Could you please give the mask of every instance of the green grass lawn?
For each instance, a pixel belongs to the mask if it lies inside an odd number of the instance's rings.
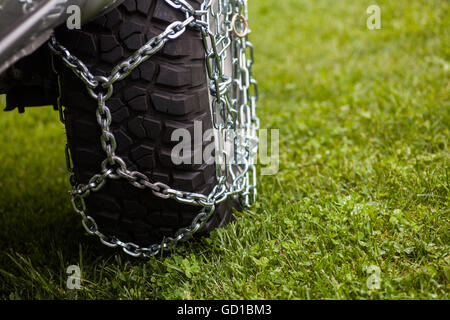
[[[0,297],[15,299],[44,298],[243,299],[449,299],[450,253],[449,193],[450,189],[449,147],[450,105],[450,6],[447,0],[354,1],[350,0],[251,0],[250,5],[252,40],[256,48],[255,75],[260,85],[259,113],[263,128],[280,128],[280,170],[278,175],[259,177],[259,201],[251,210],[238,214],[235,223],[215,232],[208,238],[182,245],[164,256],[150,259],[132,259],[118,250],[106,248],[94,238],[86,236],[78,215],[72,211],[67,192],[69,188],[64,157],[65,135],[57,114],[49,108],[30,109],[24,114],[0,113]],[[66,267],[75,263],[82,268],[82,290],[68,290],[66,286]],[[369,31],[366,26],[366,7],[376,3],[381,7],[382,30]],[[373,269],[379,270],[379,288],[366,285]]]

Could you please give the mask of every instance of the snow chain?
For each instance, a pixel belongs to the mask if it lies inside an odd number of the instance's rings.
[[[249,32],[247,21],[247,0],[218,0],[215,7],[212,0],[205,0],[201,6],[200,10],[196,10],[184,0],[159,0],[172,7],[183,12],[187,18],[183,21],[175,21],[168,26],[165,31],[150,40],[130,57],[115,66],[108,77],[94,76],[83,62],[74,56],[53,37],[49,40],[49,47],[85,84],[90,95],[99,104],[96,111],[97,121],[102,131],[100,141],[107,158],[101,164],[102,171],[91,178],[87,185],[77,184],[72,173],[71,182],[75,187],[70,192],[74,209],[82,216],[82,223],[87,232],[92,235],[97,235],[102,243],[110,247],[121,246],[126,253],[136,257],[143,256],[153,256],[179,242],[187,240],[205,224],[214,212],[217,205],[232,197],[239,197],[246,207],[250,206],[256,196],[256,174],[255,161],[258,145],[256,133],[260,125],[255,112],[258,97],[257,84],[252,76],[253,48],[247,37]],[[223,142],[231,139],[236,147],[234,159],[229,159],[223,143],[216,143],[216,155],[221,154],[226,161],[224,166],[216,162],[216,173],[218,182],[209,195],[175,190],[162,182],[153,182],[145,175],[137,171],[128,170],[125,161],[115,154],[117,145],[116,140],[110,128],[112,116],[106,101],[112,96],[114,83],[125,78],[137,67],[163,48],[168,41],[178,38],[185,32],[188,26],[201,31],[205,50],[210,92],[212,97],[211,110],[213,126]],[[95,220],[87,213],[85,199],[90,193],[99,191],[109,179],[119,179],[123,178],[137,188],[151,190],[154,195],[164,199],[173,199],[181,203],[202,207],[201,211],[193,220],[189,226],[179,229],[174,236],[164,238],[162,242],[148,247],[141,247],[131,242],[123,242],[113,236],[108,236],[100,232]],[[233,78],[228,77],[225,73],[225,62],[232,58]],[[239,130],[239,135],[229,138],[229,132]],[[68,157],[69,172],[71,170],[70,157]],[[232,56],[227,58],[228,52],[232,52]]]

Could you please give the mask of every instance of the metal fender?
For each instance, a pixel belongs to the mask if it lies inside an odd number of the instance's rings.
[[[49,38],[54,28],[66,22],[69,15],[67,9],[71,6],[75,5],[80,8],[81,18],[81,22],[84,23],[90,20],[123,2],[123,0],[0,0],[0,74],[19,59],[33,52]]]

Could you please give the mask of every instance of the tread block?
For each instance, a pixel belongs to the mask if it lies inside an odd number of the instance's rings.
[[[154,63],[150,61],[147,61],[145,62],[139,66],[140,75],[141,79],[146,80],[144,81],[150,82],[152,81],[156,73],[157,69],[156,65]]]
[[[137,10],[141,13],[145,15],[147,15],[152,4],[152,0],[138,0],[137,3]]]
[[[182,190],[191,191],[193,191],[199,188],[205,182],[204,180],[203,173],[201,172],[184,172],[180,171],[182,172],[175,172],[172,174],[174,183],[173,181],[174,188]]]
[[[189,140],[193,141],[194,137],[194,123],[185,123],[180,121],[176,121],[168,120],[165,124],[165,128],[163,136],[163,142],[169,144],[176,144],[180,142],[181,141],[172,141],[172,136],[175,131],[179,129],[187,130],[187,132],[189,132],[191,139]]]
[[[137,50],[144,45],[144,36],[141,34],[132,34],[131,36],[124,40],[124,42],[128,49],[133,51]]]
[[[100,27],[104,27],[107,21],[107,20],[106,16],[102,15],[104,16],[101,16],[92,21],[92,24]]]
[[[156,110],[165,113],[172,115],[184,115],[191,112],[197,111],[200,107],[200,103],[198,95],[174,95],[160,92],[152,94],[151,98]]]
[[[178,143],[178,141],[172,141],[172,136],[175,130],[180,129],[187,130],[189,133],[192,141],[194,140],[195,130],[195,125],[199,125],[195,122],[201,122],[202,130],[202,136],[206,129],[208,129],[212,126],[207,120],[207,115],[205,112],[203,115],[188,122],[186,121],[181,121],[167,120],[165,123],[165,128],[162,139],[163,139],[163,142],[169,144]]]
[[[136,166],[135,162],[131,161],[129,157],[128,156],[124,154],[120,154],[120,157],[123,159],[127,166],[130,171],[134,171],[138,170],[137,166]],[[130,184],[129,183],[125,183],[124,188],[125,188],[124,195],[129,195],[127,196],[134,195],[138,190]]]
[[[158,169],[157,171],[155,168],[152,175],[153,181],[158,181],[166,184],[170,184],[171,179],[170,178],[170,174],[168,174],[168,173]]]
[[[129,110],[125,107],[123,107],[121,108],[115,112],[111,113],[112,117],[112,122],[115,123],[120,123],[127,119],[129,116],[130,115]]]
[[[189,39],[179,38],[175,40],[168,42],[162,50],[163,54],[172,57],[178,57],[189,56],[193,59],[205,59],[205,53],[202,40],[200,39]]]
[[[60,36],[59,33],[61,33],[57,31],[56,35],[61,43],[65,46],[69,46],[70,45],[76,47],[78,46],[78,44],[80,37],[81,33],[77,32],[70,33],[66,34],[63,35],[65,36]]]
[[[115,112],[117,111],[124,106],[124,105],[120,99],[118,98],[111,98],[106,101],[106,105],[110,110],[111,112]]]
[[[203,152],[202,148],[196,148],[194,151],[186,152],[187,153],[181,152],[186,150],[180,150],[180,153],[174,152],[172,155],[173,147],[162,147],[159,154],[161,162],[164,167],[171,168],[176,168],[186,170],[197,170],[203,163]],[[195,163],[194,159],[201,159],[201,163]]]
[[[169,9],[168,11],[168,7],[166,3],[162,1],[157,1],[153,16],[153,19],[159,20],[168,23],[170,23],[174,21],[181,20],[185,18],[182,13],[183,12],[173,9]]]
[[[102,52],[106,52],[110,51],[115,48],[121,45],[119,43],[114,36],[110,35],[99,35],[99,41],[100,51]]]
[[[215,163],[213,164],[205,164],[201,169],[203,173],[203,177],[204,181],[209,183],[210,178],[212,177],[214,178],[214,182],[212,183],[215,183],[216,177],[215,178],[216,172],[216,165]]]
[[[126,39],[135,33],[138,34],[141,32],[142,28],[140,25],[131,21],[126,20],[126,21],[122,23],[120,28],[119,35],[120,39],[124,41]]]
[[[127,86],[123,91],[123,96],[124,100],[128,102],[140,96],[146,96],[146,90],[135,86]]]
[[[120,128],[113,131],[117,144],[117,149],[119,152],[123,152],[130,148],[130,147],[133,143],[133,142],[132,138],[128,135],[124,129]]]
[[[92,57],[96,55],[97,47],[96,45],[94,36],[90,34],[86,33],[80,33],[79,42],[78,40],[78,45],[80,49],[80,52],[84,55]]]
[[[190,71],[191,77],[191,86],[195,87],[207,83],[207,78],[206,73],[207,75],[206,66],[203,64],[197,64],[192,66]]]
[[[146,111],[148,108],[147,96],[143,95],[142,96],[138,96],[134,98],[127,103],[133,110],[138,111]]]
[[[135,0],[125,0],[123,3],[123,7],[130,13],[136,11],[137,8]]]
[[[151,138],[155,140],[158,138],[162,130],[162,126],[160,121],[146,116],[145,118],[144,116],[142,123],[147,133],[147,137]]]
[[[155,165],[155,154],[154,147],[150,145],[143,144],[133,149],[132,150],[131,152],[133,160],[137,162],[141,167],[149,169],[153,168]]]
[[[130,131],[132,133],[138,138],[142,139],[147,137],[147,134],[145,129],[142,124],[143,118],[144,117],[137,117],[128,121],[128,128]]]
[[[137,68],[133,70],[129,76],[131,79],[136,80],[140,79],[141,75],[140,77],[140,70]]]
[[[125,57],[123,48],[121,47],[115,47],[114,49],[108,52],[104,53],[101,54],[101,59],[111,64],[115,64],[119,62]]]
[[[159,74],[156,80],[156,84],[164,85],[172,87],[179,87],[184,86],[191,85],[191,77],[190,70],[184,67],[175,65],[171,66],[167,65],[160,66]]]
[[[119,98],[112,98],[108,100],[107,99],[106,106],[110,109],[112,117],[112,122],[120,124],[121,123],[130,116],[130,113],[128,109],[122,102]]]
[[[122,15],[118,9],[116,8],[114,8],[105,15],[106,19],[105,27],[111,29],[116,25],[122,22],[123,21],[122,16]]]

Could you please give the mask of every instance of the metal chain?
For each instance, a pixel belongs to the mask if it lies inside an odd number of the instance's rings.
[[[253,62],[253,47],[247,39],[248,30],[247,0],[205,0],[198,11],[184,0],[160,0],[185,14],[186,20],[173,22],[160,34],[151,39],[131,56],[115,66],[109,76],[94,76],[83,62],[73,55],[53,37],[49,40],[49,47],[84,83],[91,97],[97,101],[96,118],[102,132],[100,139],[106,158],[101,165],[101,172],[93,176],[87,184],[76,184],[71,192],[73,208],[82,216],[82,223],[89,234],[97,235],[102,243],[111,247],[121,246],[125,252],[133,256],[153,256],[179,242],[187,240],[207,222],[219,204],[231,197],[240,197],[247,208],[256,198],[256,179],[255,158],[257,150],[256,131],[259,127],[259,121],[256,115],[256,102],[258,98],[257,83],[253,78],[251,70]],[[205,50],[208,76],[210,80],[211,108],[213,127],[217,130],[220,137],[216,143],[216,158],[222,156],[225,160],[225,166],[216,161],[216,173],[218,182],[209,195],[176,190],[161,182],[153,182],[143,173],[129,170],[124,160],[116,154],[117,142],[110,128],[112,117],[106,102],[112,96],[114,83],[124,79],[137,67],[162,49],[168,41],[178,38],[185,33],[187,26],[201,31]],[[101,233],[94,219],[87,214],[85,198],[103,188],[108,179],[119,179],[124,178],[135,187],[141,189],[150,189],[155,196],[165,199],[173,199],[180,203],[203,207],[189,226],[178,230],[173,237],[167,237],[160,243],[144,248],[130,242],[125,243],[114,237],[110,237]],[[229,155],[224,146],[225,142],[229,142],[236,146],[236,152],[233,159],[229,159]],[[226,76],[225,69],[227,62],[233,65],[232,76]],[[230,130],[242,130],[239,135],[229,135]],[[237,30],[237,19],[240,19],[241,30]]]

